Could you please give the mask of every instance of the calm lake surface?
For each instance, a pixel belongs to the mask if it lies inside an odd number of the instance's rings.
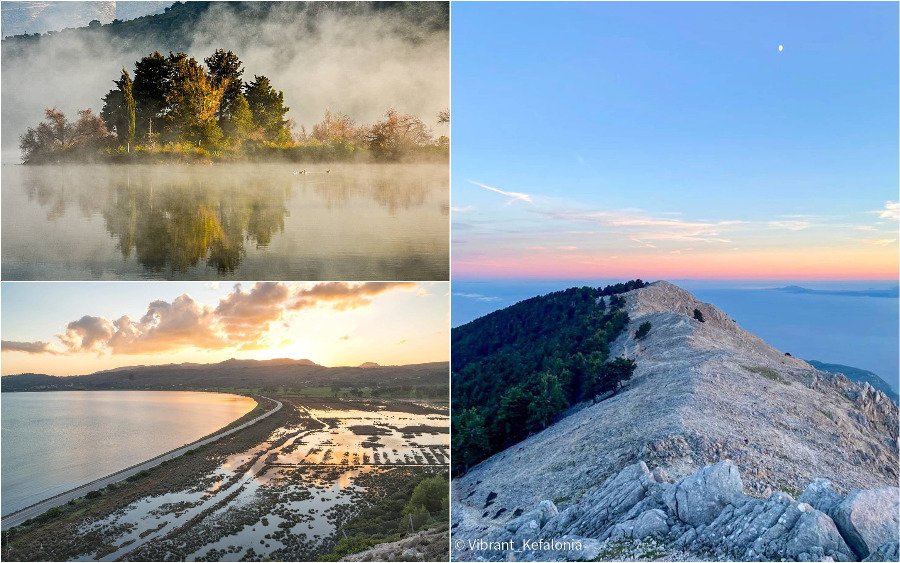
[[[2,166],[2,276],[8,280],[176,279],[295,280],[447,280],[449,275],[449,170],[446,164],[279,164],[22,166],[8,164]]]
[[[701,300],[715,305],[727,313],[744,328],[778,349],[789,352],[798,357],[860,368],[876,373],[897,391],[900,386],[898,361],[900,310],[897,298],[828,294],[799,294],[775,290],[793,283],[782,281],[769,283],[751,282],[673,281]],[[581,280],[573,281],[453,281],[452,326],[459,326],[479,317],[533,296],[582,285],[600,286],[625,280]],[[876,282],[800,282],[796,284],[813,289],[857,291],[895,286]]]
[[[31,393],[2,393],[2,515],[10,513],[72,488],[141,462],[196,440],[225,426],[252,410],[256,403],[250,398],[217,393],[150,391],[67,391]]]

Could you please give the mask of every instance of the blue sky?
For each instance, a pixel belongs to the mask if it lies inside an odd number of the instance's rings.
[[[898,173],[898,18],[897,3],[703,3],[454,3],[452,17],[454,277],[633,277],[811,279],[896,278]]]

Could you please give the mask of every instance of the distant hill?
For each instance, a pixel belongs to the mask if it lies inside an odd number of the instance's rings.
[[[362,368],[374,368],[381,367],[379,364],[372,362],[364,362],[357,367]]]
[[[265,20],[270,16],[285,17],[286,11],[314,15],[322,13],[343,14],[389,13],[405,20],[411,28],[435,30],[447,29],[449,20],[449,4],[441,2],[223,2],[175,2],[162,13],[146,15],[128,20],[117,19],[105,24],[92,27],[79,26],[41,34],[24,34],[5,36],[3,40],[3,57],[15,56],[17,50],[30,48],[48,36],[80,36],[104,34],[125,49],[131,48],[148,52],[156,50],[186,51],[192,46],[198,25],[205,14],[212,9],[227,10],[244,25]],[[3,10],[7,9],[8,2],[3,2]],[[311,30],[298,29],[298,33]]]
[[[792,285],[774,289],[774,291],[797,294],[828,295],[839,296],[858,297],[897,298],[900,294],[900,286],[895,286],[890,288],[880,289],[851,290],[835,289],[815,289],[807,288],[800,286]]]
[[[2,13],[2,36],[40,33],[87,26],[94,20],[107,24],[117,20],[126,20],[161,12],[173,3],[170,1],[69,1],[65,2],[27,1],[3,2],[0,6]]]
[[[394,390],[427,388],[432,395],[447,394],[448,363],[442,362],[384,367],[324,367],[308,360],[277,359],[264,361],[230,359],[216,364],[174,364],[158,366],[136,366],[119,368],[85,375],[64,377],[30,373],[0,377],[0,391],[7,392],[74,390],[182,390],[205,389],[302,389],[306,387],[376,387],[382,390]]]
[[[898,394],[886,381],[876,374],[869,371],[840,364],[827,363],[814,360],[807,360],[808,363],[820,370],[837,374],[842,374],[853,381],[860,382],[867,382],[874,388],[883,392],[891,398],[894,402],[898,402]]]

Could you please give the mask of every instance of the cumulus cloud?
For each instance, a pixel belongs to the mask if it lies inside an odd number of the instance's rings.
[[[244,291],[239,283],[233,291],[221,299],[215,310],[216,317],[229,337],[237,339],[255,339],[268,329],[270,323],[280,319],[284,312],[285,306],[291,295],[291,290],[286,284],[280,283],[269,282],[256,284],[248,291]]]
[[[91,352],[121,354],[148,354],[193,347],[211,350],[230,348],[249,350],[267,347],[262,341],[273,325],[302,310],[320,306],[342,311],[368,306],[378,295],[394,290],[416,290],[417,284],[409,282],[377,282],[359,283],[329,282],[305,285],[276,282],[255,283],[247,290],[239,283],[213,306],[202,303],[185,293],[171,301],[155,300],[148,304],[146,313],[137,320],[125,315],[114,320],[88,315],[67,324],[63,333],[56,335],[63,349],[56,350],[46,342],[3,341],[3,351],[45,354]]]
[[[69,350],[86,351],[94,350],[104,346],[115,334],[115,328],[112,322],[104,318],[86,315],[80,319],[68,323],[65,332],[58,337]]]
[[[375,296],[394,289],[413,289],[417,285],[412,282],[369,282],[361,283],[328,282],[316,284],[312,287],[298,290],[291,306],[292,309],[302,309],[322,305],[326,305],[336,310],[343,311],[368,305]]]
[[[900,220],[900,202],[887,201],[883,209],[877,212],[880,218],[894,220]]]
[[[3,340],[0,346],[0,350],[12,352],[21,352],[29,354],[59,354],[57,350],[53,349],[50,343],[39,341],[32,342],[12,341]]]
[[[214,328],[215,318],[212,308],[197,301],[187,294],[183,294],[170,303],[162,300],[153,301],[148,306],[148,310],[139,321],[134,322],[127,316],[123,316],[114,322],[115,331],[105,344],[114,352],[125,354],[154,353],[191,346],[200,348],[217,349],[228,347],[231,343]]]

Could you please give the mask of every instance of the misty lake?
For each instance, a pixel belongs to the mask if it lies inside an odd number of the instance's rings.
[[[159,455],[212,433],[251,411],[257,403],[250,398],[220,393],[160,391],[64,391],[52,392],[2,393],[2,511],[5,515],[50,497]]]
[[[446,163],[408,164],[272,164],[20,166],[2,166],[2,277],[7,280],[178,279],[291,280],[446,280],[449,276],[449,172]]]

